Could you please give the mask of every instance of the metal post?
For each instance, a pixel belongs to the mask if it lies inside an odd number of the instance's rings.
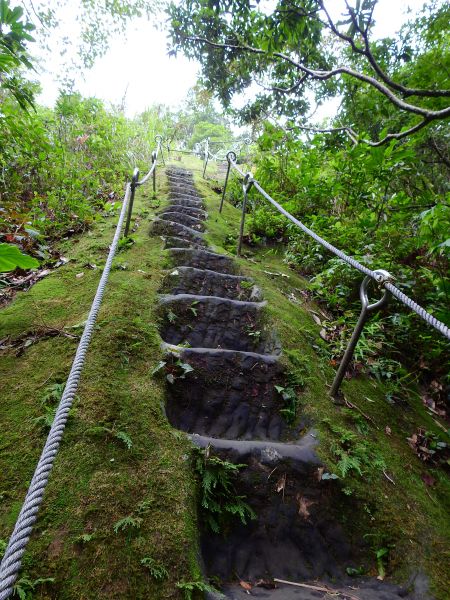
[[[164,166],[165,166],[165,162],[163,152],[162,143],[163,139],[161,135],[156,135],[155,137],[155,141],[156,141],[159,147],[161,155],[161,159]]]
[[[225,197],[228,180],[231,167],[231,160],[236,161],[236,154],[231,151],[227,153],[226,158],[228,163],[226,176],[221,200],[219,209],[219,213],[221,213],[223,208],[223,205]]]
[[[251,173],[246,173],[243,183],[243,188],[244,196],[243,200],[242,211],[239,236],[237,248],[237,256],[240,256],[241,254],[242,241],[244,229],[246,208],[247,203],[248,193],[250,189],[253,184],[253,177]]]
[[[134,170],[131,183],[131,192],[126,223],[124,234],[124,237],[128,237],[129,230],[131,218],[133,207],[135,192],[135,190],[138,184],[139,176],[139,169],[136,167]]]
[[[152,165],[155,165],[153,171],[152,175],[153,185],[153,192],[155,196],[156,190],[156,166],[155,164],[157,156],[155,151],[153,151],[152,154]]]
[[[373,304],[369,304],[369,300],[367,292],[369,284],[373,279],[367,275],[362,282],[360,288],[360,298],[362,306],[360,315],[349,343],[336,374],[329,394],[334,398],[338,395],[339,389],[347,370],[349,364],[352,359],[354,351],[366,321],[370,313],[381,308],[387,304],[390,295],[389,291],[385,288],[382,298]],[[378,274],[377,281],[380,284],[392,280],[392,276],[386,271],[380,269],[373,271]]]
[[[205,142],[204,159],[205,160],[203,172],[203,178],[205,178],[205,175],[208,162],[209,158],[209,138],[206,138]]]

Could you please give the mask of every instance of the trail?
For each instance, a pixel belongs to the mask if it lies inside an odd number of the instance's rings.
[[[160,332],[168,351],[194,369],[184,378],[177,379],[168,387],[167,416],[172,426],[189,434],[193,442],[201,447],[210,446],[213,453],[228,461],[244,464],[236,484],[237,494],[245,496],[258,518],[245,526],[237,519],[226,536],[201,531],[201,547],[206,577],[219,577],[226,584],[222,592],[230,599],[248,598],[248,593],[239,582],[269,581],[273,578],[310,584],[311,588],[278,584],[277,590],[253,586],[249,594],[255,598],[311,600],[315,598],[330,597],[366,600],[423,599],[430,597],[373,579],[355,580],[346,576],[346,567],[357,566],[358,549],[349,542],[338,519],[337,495],[331,482],[321,481],[317,471],[321,464],[315,451],[318,442],[315,432],[302,423],[294,427],[288,426],[282,416],[283,401],[275,386],[283,385],[284,375],[280,360],[281,348],[276,335],[265,321],[263,292],[248,278],[239,275],[237,265],[230,257],[210,252],[204,237],[208,217],[190,172],[177,168],[169,168],[170,204],[153,222],[153,234],[163,236],[173,267],[165,279],[161,303],[166,317]],[[328,587],[329,594],[313,587]],[[211,599],[220,597],[212,593]]]

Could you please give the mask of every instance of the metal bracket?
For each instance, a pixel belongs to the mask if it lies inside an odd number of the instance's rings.
[[[329,394],[334,398],[338,395],[340,386],[343,380],[365,323],[370,313],[375,311],[381,308],[387,304],[390,294],[388,290],[384,288],[383,296],[374,303],[370,304],[368,293],[368,286],[374,279],[370,276],[366,276],[360,286],[360,292],[359,294],[362,305],[360,315],[335,377]],[[379,269],[374,271],[375,274],[375,281],[381,289],[384,283],[392,280],[392,276],[385,270]]]

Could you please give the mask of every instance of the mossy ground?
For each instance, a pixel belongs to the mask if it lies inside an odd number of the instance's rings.
[[[155,298],[163,275],[162,240],[148,236],[148,220],[156,204],[165,202],[167,187],[161,173],[156,200],[148,187],[138,191],[135,214],[141,221],[132,246],[121,251],[115,261],[78,392],[29,548],[25,556],[23,571],[32,581],[39,577],[53,577],[54,582],[37,586],[32,597],[65,599],[136,598],[182,598],[176,582],[199,579],[195,514],[195,483],[188,459],[190,444],[167,424],[161,406],[164,401],[164,383],[150,374],[161,357]],[[238,259],[243,274],[253,276],[268,300],[267,317],[280,336],[288,369],[304,384],[299,396],[299,411],[312,421],[320,436],[320,453],[329,470],[338,472],[333,445],[339,445],[340,430],[350,431],[367,446],[372,461],[382,457],[391,484],[378,466],[363,468],[363,476],[352,474],[334,483],[352,495],[342,494],[342,514],[350,533],[359,538],[367,534],[372,551],[391,545],[387,572],[396,580],[405,581],[412,570],[423,570],[430,575],[436,598],[445,598],[450,585],[448,578],[448,522],[445,501],[449,496],[449,481],[440,470],[426,468],[409,447],[405,439],[419,426],[437,432],[435,423],[415,398],[402,408],[387,404],[383,387],[366,376],[344,382],[345,395],[365,416],[332,404],[327,393],[334,374],[310,310],[319,310],[298,291],[307,288],[307,282],[283,263],[280,249],[243,247],[246,258]],[[19,357],[10,351],[0,358],[1,403],[0,472],[0,538],[8,538],[45,439],[45,433],[34,421],[44,413],[43,397],[51,385],[66,380],[77,342],[61,336],[43,340],[25,349]],[[72,332],[86,319],[101,271],[85,267],[86,263],[103,265],[116,219],[100,218],[89,233],[65,243],[64,252],[71,261],[25,293],[18,294],[14,302],[1,312],[0,339],[50,327]],[[215,250],[232,254],[241,212],[226,203],[222,216],[218,212],[220,197],[201,176],[201,162],[190,157],[174,164],[194,169],[196,182],[206,199],[209,215],[208,238]],[[140,562],[147,556],[164,566],[168,576],[158,582]],[[420,476],[430,473],[437,483],[428,489]],[[127,516],[132,524],[115,532],[114,526]],[[121,431],[133,443],[130,449],[119,435]],[[214,175],[214,166],[209,164],[207,174]],[[376,573],[374,560],[370,562],[372,575]],[[287,298],[292,292],[300,304]],[[263,271],[288,275],[269,275]]]
[[[149,185],[138,190],[134,213],[140,225],[133,237],[135,244],[120,251],[115,260],[78,390],[30,545],[24,557],[22,575],[33,581],[39,578],[53,578],[54,582],[37,586],[31,598],[85,599],[114,598],[183,598],[175,583],[183,580],[191,581],[199,578],[196,553],[195,486],[188,459],[190,444],[169,426],[163,413],[164,383],[152,377],[151,372],[161,357],[154,300],[162,277],[161,265],[162,239],[148,236],[150,209],[166,199],[165,176],[160,173],[156,200]],[[78,341],[60,335],[31,345],[18,357],[11,351],[0,358],[1,401],[0,406],[1,437],[0,446],[0,538],[7,539],[19,510],[47,433],[34,421],[45,412],[44,396],[53,384],[66,380]],[[117,219],[99,218],[92,230],[81,237],[67,241],[62,249],[70,262],[54,272],[27,292],[18,294],[12,304],[1,312],[0,339],[48,327],[79,333],[91,304]],[[158,582],[140,561],[149,556],[166,569],[168,575]],[[135,523],[115,532],[114,525],[130,515]],[[98,269],[88,269],[87,263],[99,265]]]
[[[353,471],[335,483],[342,488],[342,517],[354,539],[364,539],[367,544],[367,567],[372,575],[377,575],[375,552],[388,547],[387,574],[395,580],[404,583],[412,573],[423,571],[430,577],[432,589],[437,598],[447,598],[450,582],[448,567],[450,531],[449,508],[450,480],[441,468],[431,468],[421,462],[405,440],[420,427],[438,434],[443,434],[431,415],[426,412],[419,396],[411,394],[405,406],[392,405],[387,402],[385,387],[370,377],[361,376],[344,381],[343,388],[346,399],[357,408],[351,409],[336,405],[330,400],[329,387],[335,375],[326,352],[326,343],[319,336],[320,326],[314,321],[311,310],[320,316],[320,308],[300,292],[308,287],[308,282],[284,263],[282,248],[243,246],[243,258],[238,259],[243,274],[253,277],[264,293],[269,321],[280,336],[287,368],[297,381],[305,381],[299,396],[299,412],[314,424],[320,439],[319,454],[330,471],[340,474],[334,449],[346,447],[340,441],[347,431],[355,435],[355,442],[363,456],[362,476]],[[209,182],[202,179],[198,163],[195,178],[207,201],[209,242],[217,252],[235,254],[235,244],[238,234],[241,211],[225,202],[222,214],[218,212],[221,196],[210,189],[217,188],[215,167],[208,165]],[[425,473],[436,481],[432,487],[427,486],[422,478]],[[194,159],[190,159],[191,169],[196,167]]]

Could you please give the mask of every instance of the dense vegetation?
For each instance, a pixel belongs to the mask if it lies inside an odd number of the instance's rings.
[[[371,39],[376,1],[357,2],[341,19],[334,19],[327,10],[328,2],[283,0],[269,9],[247,2],[235,3],[191,0],[171,6],[173,41],[176,49],[201,61],[204,87],[213,91],[241,122],[253,125],[256,143],[252,160],[254,175],[268,192],[298,218],[335,245],[372,268],[386,268],[396,279],[396,284],[446,324],[450,323],[448,271],[450,210],[448,181],[450,166],[448,155],[449,78],[450,60],[447,25],[450,14],[448,3],[428,2],[418,16],[405,24],[396,39]],[[390,400],[398,399],[419,379],[428,384],[422,399],[431,406],[445,401],[446,341],[409,311],[393,301],[389,309],[373,317],[357,353],[356,371],[364,367],[391,383]],[[357,318],[360,274],[298,231],[254,193],[250,219],[251,243],[284,242],[286,261],[311,279],[312,288],[332,312],[322,334],[330,343],[333,363],[340,355]],[[341,101],[336,117],[319,128],[311,126],[310,113],[314,113],[314,105],[336,96]],[[231,109],[234,95],[257,83],[259,91],[241,110]],[[241,186],[234,186],[234,202],[241,202]]]

